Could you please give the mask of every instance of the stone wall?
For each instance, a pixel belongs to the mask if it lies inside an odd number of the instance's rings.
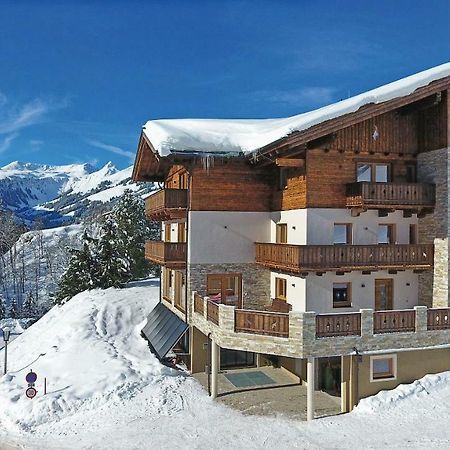
[[[434,243],[435,248],[434,265],[434,270],[425,272],[419,275],[419,303],[431,307],[446,307],[450,305],[448,291],[448,283],[449,267],[448,263],[449,251],[448,245],[449,225],[449,198],[448,185],[450,177],[450,168],[449,161],[450,149],[442,149],[418,154],[417,162],[419,182],[435,183],[436,187],[436,205],[433,213],[419,219],[419,243]]]
[[[255,264],[247,263],[240,264],[190,264],[188,268],[188,292],[190,296],[193,291],[197,291],[202,296],[206,295],[207,274],[238,273],[242,273],[243,291],[243,309],[262,309],[271,302],[270,297],[270,271]]]

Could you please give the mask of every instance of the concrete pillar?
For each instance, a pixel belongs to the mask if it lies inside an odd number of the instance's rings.
[[[314,407],[315,384],[315,357],[308,357],[307,362],[307,420],[310,421],[314,419],[314,411],[315,405]]]
[[[218,392],[218,376],[220,368],[220,347],[213,341],[211,341],[211,396],[214,400],[217,396]]]

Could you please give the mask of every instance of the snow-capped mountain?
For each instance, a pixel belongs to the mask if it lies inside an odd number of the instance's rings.
[[[143,195],[151,190],[153,186],[133,183],[131,179],[132,167],[119,170],[110,162],[98,170],[87,164],[53,166],[20,162],[16,161],[0,168],[0,207],[10,210],[19,218],[29,224],[38,218],[43,222],[45,227],[57,226],[68,223],[72,223],[83,217],[104,204],[113,200],[123,194],[126,189],[137,191]]]

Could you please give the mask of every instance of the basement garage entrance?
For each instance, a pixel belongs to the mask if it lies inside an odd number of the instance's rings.
[[[221,348],[220,353],[220,366],[222,370],[226,369],[248,367],[253,367],[256,365],[255,356],[253,352],[240,351]]]
[[[318,389],[327,393],[333,396],[341,396],[341,357],[329,357],[327,358],[318,358],[318,376],[317,385]]]

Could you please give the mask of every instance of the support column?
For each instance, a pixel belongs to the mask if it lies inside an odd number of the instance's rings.
[[[214,400],[217,396],[218,392],[218,375],[220,368],[220,347],[213,341],[211,341],[211,396]]]
[[[315,381],[315,358],[311,357],[308,357],[307,362],[307,420],[310,421],[314,419],[314,409]]]

